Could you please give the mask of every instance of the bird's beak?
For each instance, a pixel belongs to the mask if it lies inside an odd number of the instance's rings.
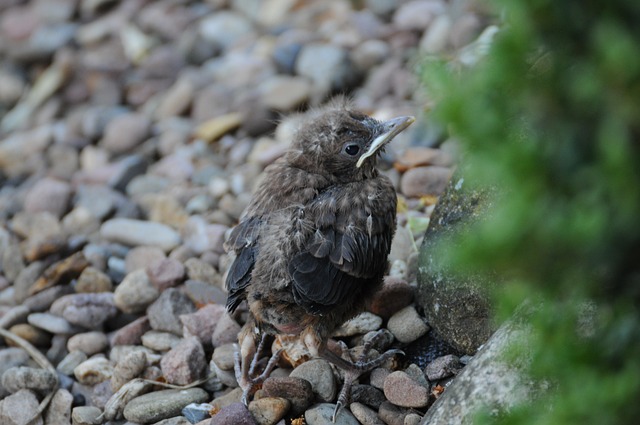
[[[383,128],[382,133],[373,140],[368,149],[358,160],[355,167],[361,167],[365,159],[372,156],[383,146],[390,141],[416,120],[413,116],[401,116],[382,123],[379,125]]]

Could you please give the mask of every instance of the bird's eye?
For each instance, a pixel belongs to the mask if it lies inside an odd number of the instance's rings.
[[[356,144],[350,144],[345,147],[345,152],[349,155],[353,156],[357,155],[360,149],[358,145]]]

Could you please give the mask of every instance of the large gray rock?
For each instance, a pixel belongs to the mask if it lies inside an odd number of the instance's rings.
[[[442,339],[461,352],[473,355],[480,345],[486,341],[494,330],[488,292],[497,282],[481,274],[465,273],[454,269],[445,261],[451,254],[460,249],[465,237],[476,223],[489,213],[494,195],[494,190],[471,188],[457,172],[442,195],[432,215],[421,249],[419,262],[417,300],[423,308],[427,321]]]
[[[532,400],[543,391],[542,385],[536,383],[524,373],[530,361],[524,349],[522,356],[516,359],[509,359],[507,354],[514,343],[523,344],[526,349],[531,330],[523,321],[518,322],[514,320],[506,323],[496,331],[428,411],[420,423],[421,425],[472,424],[476,413],[481,409],[496,414],[504,413],[518,405]]]

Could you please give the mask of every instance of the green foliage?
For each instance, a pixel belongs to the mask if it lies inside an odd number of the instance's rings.
[[[533,0],[504,0],[495,2],[504,20],[488,55],[471,69],[454,70],[451,63],[429,63],[423,73],[427,87],[438,102],[433,115],[448,126],[465,147],[468,171],[466,180],[480,185],[501,187],[504,195],[496,204],[494,217],[479,225],[474,238],[463,242],[465,249],[448,259],[457,267],[497,272],[511,281],[495,298],[501,319],[507,318],[524,299],[544,300],[531,319],[535,327],[531,376],[551,382],[549,391],[533,404],[496,418],[486,417],[481,421],[515,424],[632,424],[640,417],[640,217],[640,24],[640,4],[637,0],[581,1]],[[591,314],[584,314],[584,305],[595,306]]]

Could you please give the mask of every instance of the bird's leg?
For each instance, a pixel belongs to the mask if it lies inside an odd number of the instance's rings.
[[[352,384],[364,373],[370,371],[379,366],[392,357],[397,354],[404,354],[400,349],[390,349],[372,360],[368,360],[368,356],[374,343],[381,337],[383,331],[379,331],[374,337],[365,342],[362,352],[357,361],[353,362],[345,359],[329,349],[325,343],[318,354],[323,358],[329,361],[339,367],[344,371],[344,382],[337,401],[332,420],[335,423],[337,415],[342,407],[349,403]]]
[[[234,362],[234,367],[236,379],[240,387],[243,390],[242,399],[243,404],[248,405],[249,399],[257,390],[257,386],[263,383],[268,377],[276,365],[283,350],[276,351],[271,357],[267,363],[262,373],[256,376],[261,353],[267,338],[267,334],[262,334],[258,345],[256,349],[254,338],[250,335],[242,339],[242,346],[235,345]]]

